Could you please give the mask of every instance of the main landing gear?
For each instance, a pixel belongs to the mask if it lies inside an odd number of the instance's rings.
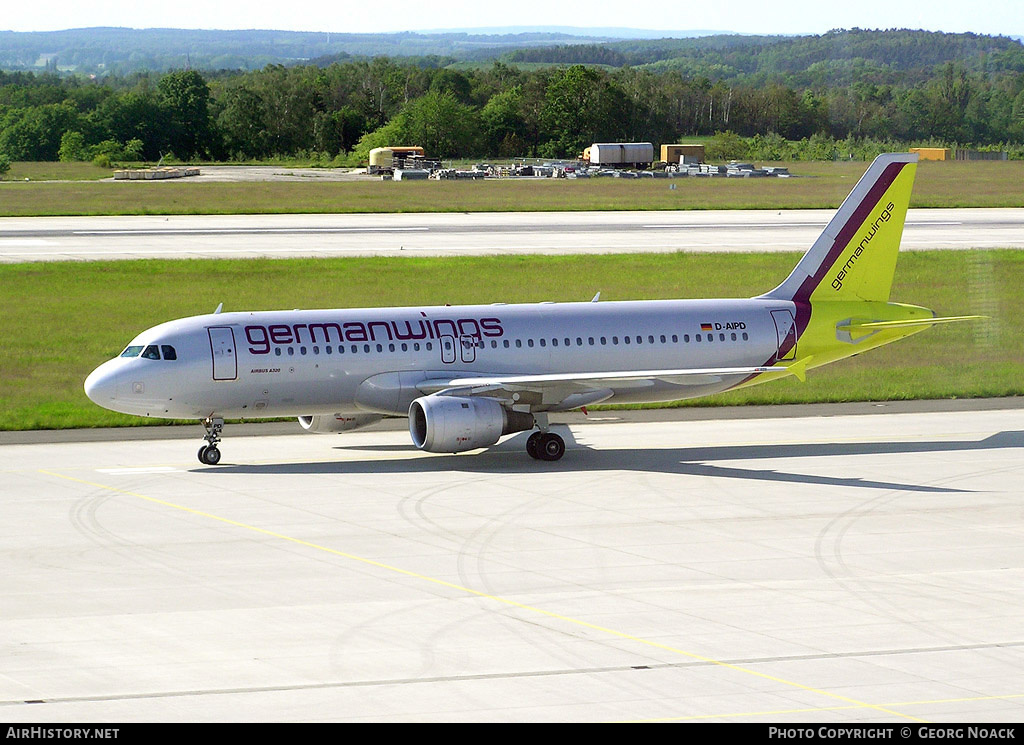
[[[221,454],[217,446],[220,441],[224,423],[223,418],[214,418],[208,417],[202,422],[207,434],[204,437],[208,444],[201,447],[198,452],[198,458],[200,462],[206,465],[215,465],[219,463],[221,458]]]
[[[563,438],[556,434],[551,432],[537,431],[530,435],[526,444],[527,453],[534,459],[549,461],[558,461],[565,453],[565,444]]]

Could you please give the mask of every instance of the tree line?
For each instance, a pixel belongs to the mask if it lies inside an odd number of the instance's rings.
[[[182,160],[247,161],[278,158],[306,158],[343,165],[364,163],[372,146],[416,143],[438,158],[574,157],[589,143],[603,141],[649,141],[660,144],[723,132],[766,141],[806,139],[984,146],[1024,142],[1024,70],[977,68],[947,61],[916,82],[879,82],[870,75],[843,85],[809,85],[785,76],[753,80],[688,75],[669,69],[625,67],[609,69],[577,64],[526,69],[502,62],[460,69],[429,58],[400,60],[380,57],[325,65],[269,66],[257,71],[142,73],[96,80],[53,73],[0,73],[0,155],[12,160],[155,160],[172,154]]]

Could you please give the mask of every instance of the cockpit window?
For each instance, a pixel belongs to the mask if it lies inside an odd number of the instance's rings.
[[[142,353],[142,357],[146,359],[156,360],[160,360],[160,353],[157,345],[148,345]]]
[[[140,346],[129,346],[124,350],[120,356],[126,358],[137,357],[143,351],[143,346],[139,345]]]
[[[177,359],[175,347],[168,345],[161,345],[161,350],[164,360],[175,360]]]

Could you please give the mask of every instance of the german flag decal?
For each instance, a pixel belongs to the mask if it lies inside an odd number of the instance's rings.
[[[704,331],[710,331],[714,328],[713,327],[711,323],[701,323],[701,330]]]

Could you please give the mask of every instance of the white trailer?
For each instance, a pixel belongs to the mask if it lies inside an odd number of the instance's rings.
[[[651,166],[654,160],[654,147],[652,143],[594,143],[589,149],[591,165],[644,168]]]

